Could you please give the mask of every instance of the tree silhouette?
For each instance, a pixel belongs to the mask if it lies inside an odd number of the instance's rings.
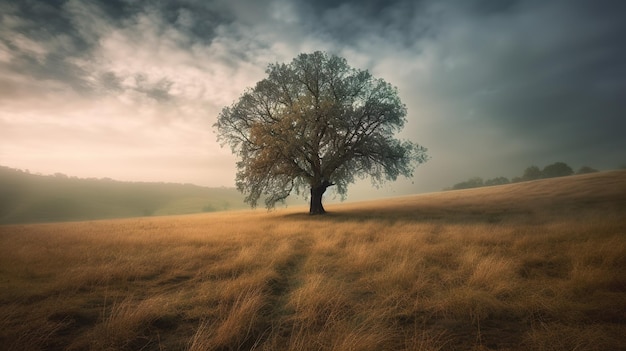
[[[310,193],[310,214],[325,214],[321,197],[329,186],[335,186],[342,197],[346,194],[348,185],[358,177],[370,176],[376,185],[386,180],[394,180],[400,175],[411,177],[414,167],[427,160],[426,149],[409,141],[396,140],[393,135],[404,127],[406,108],[398,96],[397,89],[381,79],[374,78],[369,72],[350,68],[344,58],[320,52],[301,54],[288,64],[271,64],[266,71],[267,77],[245,92],[234,104],[222,110],[215,125],[219,141],[230,146],[239,157],[236,179],[237,188],[246,195],[245,199],[253,208],[261,197],[265,197],[265,205],[270,209],[293,192],[300,193],[308,189]]]
[[[593,168],[589,166],[583,166],[575,173],[578,174],[585,174],[598,172],[598,170]]]
[[[505,177],[501,176],[486,180],[484,183],[485,186],[501,185],[510,183],[509,179]]]
[[[549,178],[567,176],[571,175],[574,173],[571,167],[569,167],[566,163],[560,162],[556,162],[552,164],[545,167],[544,168],[541,173],[543,178]]]
[[[484,184],[483,179],[480,177],[473,177],[468,180],[460,183],[455,184],[452,188],[452,189],[457,190],[474,188],[478,187],[482,187]]]
[[[542,177],[542,171],[536,166],[534,165],[527,168],[526,169],[521,179],[524,181],[534,180],[539,179]]]

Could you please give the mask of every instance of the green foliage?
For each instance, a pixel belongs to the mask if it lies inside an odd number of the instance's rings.
[[[533,165],[525,169],[522,178],[523,182],[524,181],[534,180],[542,178],[542,173],[538,166]]]
[[[443,190],[474,188],[484,186],[500,185],[540,179],[545,178],[560,177],[574,174],[573,170],[566,164],[562,162],[555,162],[555,163],[547,166],[542,170],[538,167],[534,165],[526,168],[522,176],[513,177],[510,182],[508,178],[500,176],[482,182],[482,178],[476,177],[471,178],[467,181],[455,184],[452,188],[447,188]],[[597,172],[599,171],[588,166],[582,166],[576,174],[581,174]]]
[[[383,80],[374,78],[369,72],[350,68],[345,59],[320,52],[301,54],[288,64],[270,64],[266,72],[267,77],[245,92],[233,105],[222,110],[215,125],[218,132],[218,140],[229,145],[240,158],[236,180],[237,188],[246,195],[245,201],[255,207],[260,198],[265,196],[265,205],[269,208],[288,197],[292,192],[301,193],[309,189],[313,190],[335,185],[339,194],[345,196],[348,184],[368,174],[376,185],[386,180],[395,180],[399,175],[410,177],[415,166],[426,161],[426,148],[410,142],[394,139],[393,135],[402,129],[405,123],[406,107],[400,100],[396,88]]]
[[[490,179],[489,179],[486,181],[484,183],[485,186],[502,185],[510,183],[509,179],[505,177],[499,176],[501,177],[497,177]]]
[[[588,166],[583,166],[575,173],[578,174],[585,174],[598,172],[598,170]]]
[[[478,177],[474,177],[472,178],[471,178],[467,181],[455,184],[452,188],[452,189],[457,190],[463,189],[474,188],[483,186],[483,182],[482,178]]]
[[[543,178],[549,178],[567,176],[571,175],[574,173],[571,167],[566,164],[562,162],[556,162],[556,163],[546,166],[541,173]]]
[[[0,224],[13,223],[46,222],[99,219],[195,213],[202,212],[209,208],[214,211],[245,207],[242,197],[234,188],[208,188],[188,184],[140,183],[122,182],[104,179],[78,179],[59,174],[48,176],[34,175],[0,166]]]

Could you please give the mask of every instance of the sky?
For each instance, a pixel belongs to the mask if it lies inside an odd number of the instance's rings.
[[[46,174],[59,173],[81,177],[105,177],[121,180],[190,183],[207,186],[234,186],[236,158],[228,147],[220,148],[213,126],[221,109],[232,104],[248,88],[264,78],[268,63],[289,62],[298,54],[321,50],[344,57],[351,67],[368,70],[396,87],[408,110],[406,128],[397,136],[427,147],[430,160],[417,168],[412,179],[402,179],[373,190],[367,178],[348,189],[348,200],[438,191],[472,177],[520,176],[528,165],[544,166],[561,160],[576,170],[584,164],[604,171],[626,166],[626,2],[619,0],[466,0],[389,0],[338,1],[238,0],[128,0],[0,1],[0,165]]]

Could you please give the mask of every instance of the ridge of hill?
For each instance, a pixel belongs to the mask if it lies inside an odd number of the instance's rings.
[[[0,224],[72,221],[146,216],[173,215],[241,209],[248,207],[243,201],[243,196],[234,188],[211,188],[188,184],[135,182],[126,182],[107,179],[91,179],[71,178],[64,175],[38,175],[32,174],[0,165]]]
[[[325,216],[309,216],[304,206],[272,211],[234,211],[177,216],[135,218],[94,221],[0,226],[0,344],[14,350],[232,350],[236,349],[281,350],[411,350],[508,351],[624,350],[626,330],[626,224],[626,170],[550,179],[492,187],[426,194],[355,203],[329,204]]]
[[[331,216],[335,214],[343,216],[348,215],[363,218],[409,218],[414,217],[438,219],[443,217],[460,219],[465,218],[489,218],[495,222],[504,216],[516,215],[527,215],[539,212],[546,214],[565,215],[569,214],[576,215],[582,210],[589,211],[626,211],[626,170],[613,170],[586,174],[535,180],[509,184],[467,189],[445,191],[342,204],[335,204],[327,206]]]
[[[0,224],[55,222],[186,214],[247,209],[242,196],[235,188],[211,188],[188,184],[133,182],[125,182],[106,179],[90,179],[70,178],[64,175],[35,175],[0,165]],[[589,209],[626,209],[626,170],[615,170],[587,174],[537,180],[486,187],[429,193],[373,200],[327,205],[330,217],[349,214],[363,219],[387,218],[392,214],[395,219],[406,217],[439,218],[446,216],[487,218],[497,223],[504,215],[519,214],[531,214],[536,208],[547,209],[556,213],[574,212],[582,207]],[[305,210],[294,215],[307,215]]]

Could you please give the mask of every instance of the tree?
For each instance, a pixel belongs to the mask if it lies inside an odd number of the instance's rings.
[[[545,167],[541,173],[543,178],[549,178],[567,176],[571,175],[574,173],[571,167],[569,167],[566,163],[560,162],[556,162],[552,164]]]
[[[310,193],[310,214],[323,214],[322,196],[328,187],[335,186],[339,194],[344,198],[349,183],[368,174],[376,186],[386,180],[395,180],[400,175],[411,178],[414,167],[427,160],[426,148],[411,142],[394,139],[394,134],[402,129],[406,120],[406,108],[398,96],[397,89],[381,79],[374,78],[369,72],[350,68],[344,58],[320,52],[301,54],[288,64],[270,64],[266,71],[267,77],[245,91],[234,104],[222,110],[215,125],[221,145],[229,144],[233,152],[238,155],[236,182],[237,188],[246,195],[245,201],[254,207],[261,197],[265,197],[265,205],[269,208],[288,197],[294,190],[298,194],[308,189]]]
[[[453,186],[452,189],[457,190],[475,188],[484,186],[483,179],[479,177],[473,177],[468,180],[464,182],[458,183]]]
[[[540,169],[536,166],[532,166],[528,167],[524,172],[523,177],[522,175],[522,180],[525,181],[540,179],[542,177],[542,173]]]
[[[598,172],[598,170],[588,166],[583,166],[575,173],[578,174],[585,174]]]
[[[485,186],[491,186],[498,185],[509,184],[510,182],[508,178],[501,176],[499,177],[498,177],[486,180],[484,183]]]

